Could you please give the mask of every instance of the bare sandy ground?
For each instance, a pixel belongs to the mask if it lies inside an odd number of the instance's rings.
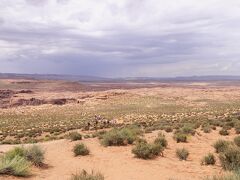
[[[74,145],[78,142],[71,142],[67,140],[60,140],[39,144],[46,150],[46,158],[45,162],[50,166],[46,169],[41,169],[33,168],[33,174],[28,180],[48,179],[49,180],[68,180],[72,174],[84,169],[88,171],[94,170],[103,173],[106,179],[107,180],[120,180],[124,179],[129,180],[145,180],[149,179],[154,180],[167,180],[171,179],[178,180],[197,180],[211,175],[224,173],[220,166],[219,162],[214,166],[205,166],[199,165],[203,156],[210,152],[214,153],[213,143],[220,138],[225,139],[232,140],[235,136],[232,131],[230,136],[220,137],[218,131],[214,131],[209,134],[201,133],[191,137],[188,143],[176,143],[173,139],[171,133],[165,133],[169,144],[168,148],[164,152],[164,157],[159,157],[153,160],[143,160],[135,158],[131,152],[133,146],[117,147],[104,147],[99,144],[99,140],[95,138],[93,139],[87,139],[79,141],[85,143],[89,148],[91,152],[89,156],[79,157],[74,157],[72,150]],[[181,148],[185,147],[189,150],[190,154],[188,161],[181,161],[176,157],[175,152],[176,148]],[[6,151],[14,147],[10,145],[0,145],[0,151]],[[157,136],[157,132],[145,135],[150,142]],[[12,177],[1,177],[0,179],[12,180],[13,179],[19,179]]]

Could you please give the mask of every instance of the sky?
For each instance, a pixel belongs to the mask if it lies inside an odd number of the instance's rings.
[[[69,74],[108,77],[159,77],[219,75],[240,75],[240,0],[234,0],[0,0],[0,72],[52,74]]]

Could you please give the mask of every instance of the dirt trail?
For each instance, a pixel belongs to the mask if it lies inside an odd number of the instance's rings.
[[[149,179],[154,180],[182,179],[186,180],[187,179],[195,180],[215,174],[223,173],[223,172],[218,161],[216,166],[201,166],[200,163],[203,156],[210,152],[214,152],[212,145],[219,137],[218,130],[208,134],[201,133],[201,136],[196,135],[189,140],[189,143],[181,143],[177,144],[172,138],[172,134],[166,134],[169,145],[167,149],[164,152],[164,157],[159,157],[153,160],[144,160],[136,159],[131,152],[132,146],[118,147],[109,147],[107,148],[100,145],[98,139],[86,139],[81,141],[89,147],[91,155],[83,157],[74,157],[72,151],[73,146],[77,142],[70,142],[67,140],[61,140],[43,143],[40,145],[46,150],[46,163],[51,166],[47,169],[40,170],[35,168],[33,170],[33,176],[26,179],[31,180],[45,179],[52,180],[68,180],[72,174],[81,170],[82,169],[89,171],[93,170],[102,172],[105,176],[107,180],[120,180],[124,179],[129,180],[145,180]],[[180,148],[185,147],[190,151],[189,161],[180,161],[176,158],[175,153],[176,148]],[[145,135],[150,142],[156,137],[157,132]],[[1,151],[7,151],[13,147],[10,145],[2,145],[0,148]],[[220,138],[231,140],[234,136],[233,134],[226,137],[222,137]],[[7,177],[3,177],[2,179],[10,180],[19,178]]]

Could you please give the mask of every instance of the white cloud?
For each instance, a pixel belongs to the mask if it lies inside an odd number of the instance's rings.
[[[10,70],[8,62],[16,62],[11,71],[15,71],[17,66],[23,62],[32,67],[37,63],[39,73],[44,72],[41,67],[60,61],[69,68],[73,67],[72,62],[80,67],[86,67],[97,66],[88,73],[94,75],[123,76],[132,74],[136,76],[170,76],[179,74],[188,75],[195,73],[200,75],[209,74],[229,73],[240,74],[235,69],[234,63],[239,62],[240,54],[239,50],[240,44],[240,0],[173,0],[169,1],[163,0],[60,0],[0,0],[0,62],[5,65],[0,66],[0,71]],[[80,73],[74,69],[65,69],[66,73]],[[114,69],[107,72],[107,68],[96,68],[100,65]],[[214,64],[220,64],[216,68]],[[26,67],[23,71],[30,69]],[[21,67],[16,70],[21,71]]]

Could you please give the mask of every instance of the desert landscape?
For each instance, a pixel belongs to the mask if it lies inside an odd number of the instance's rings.
[[[240,180],[240,20],[240,0],[78,0],[0,0],[0,180],[207,180]]]
[[[2,157],[7,157],[20,152],[25,152],[31,164],[22,169],[23,173],[14,175],[11,168],[4,170],[4,165],[0,166],[0,179],[36,179],[67,180],[80,178],[81,174],[99,180],[103,179],[114,180],[126,179],[133,180],[157,180],[161,179],[166,180],[206,179],[230,177],[238,180],[238,176],[231,173],[239,167],[239,159],[240,107],[240,83],[236,80],[214,81],[136,81],[132,80],[118,81],[80,82],[76,81],[36,79],[32,78],[1,78],[0,83],[0,152]],[[229,151],[233,150],[233,155],[223,154]]]

